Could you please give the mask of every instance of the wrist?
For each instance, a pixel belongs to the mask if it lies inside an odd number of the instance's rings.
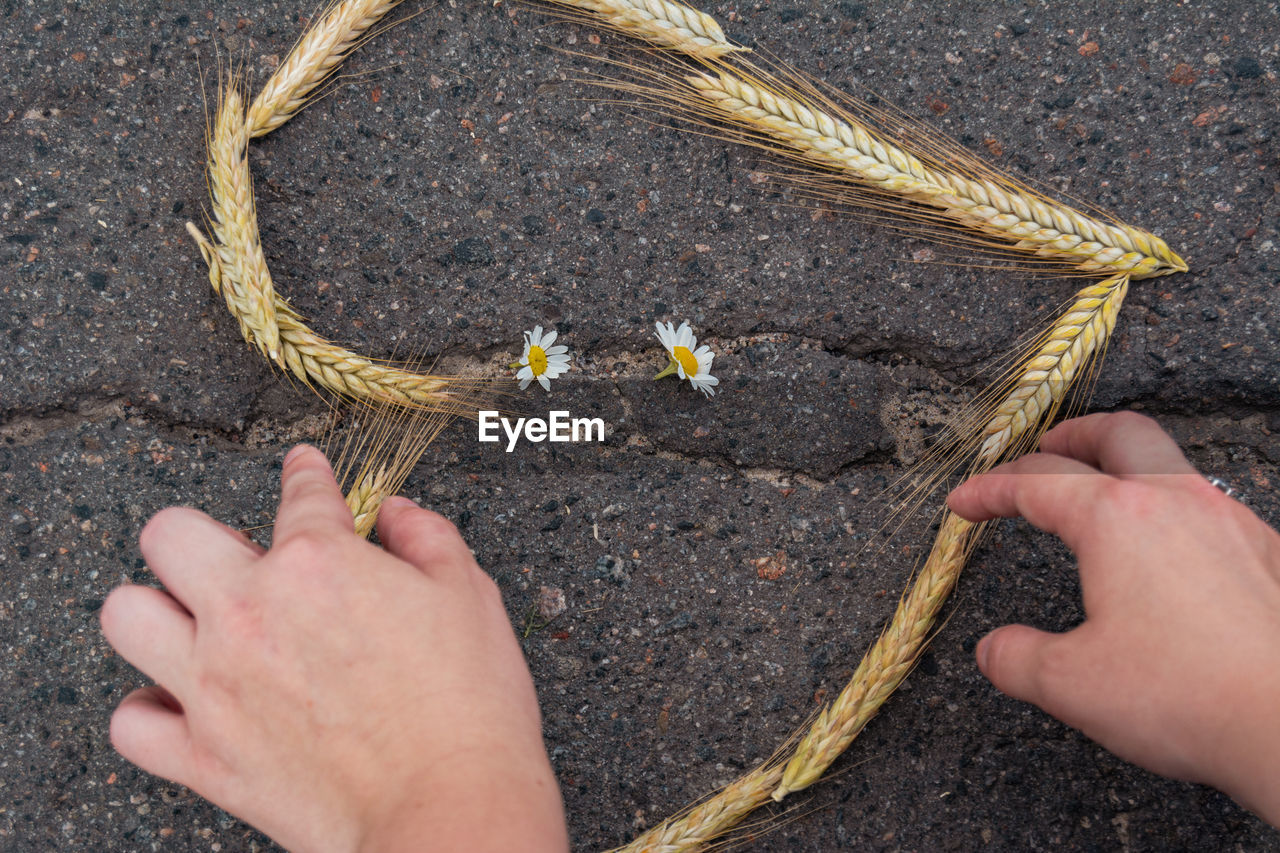
[[[490,764],[482,760],[441,773],[439,766],[418,783],[404,787],[403,795],[368,821],[356,849],[357,853],[421,853],[466,850],[475,852],[520,850],[535,853],[563,853],[569,848],[560,795],[550,768],[520,768]]]
[[[1254,813],[1273,826],[1280,829],[1280,718],[1276,712],[1280,705],[1280,677],[1269,688],[1255,692],[1256,701],[1237,706],[1232,727],[1236,738],[1229,767],[1224,773],[1224,783],[1219,787],[1241,805]]]

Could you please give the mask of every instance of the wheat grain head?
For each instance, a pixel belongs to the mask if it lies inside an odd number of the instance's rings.
[[[260,137],[283,125],[305,106],[311,94],[335,73],[338,66],[361,42],[370,29],[402,0],[343,0],[334,4],[318,24],[310,27],[271,76],[249,108],[247,122],[249,136]]]
[[[766,139],[784,146],[792,156],[847,177],[855,183],[941,211],[958,224],[1036,255],[1069,259],[1083,272],[1124,273],[1135,279],[1186,271],[1187,265],[1163,240],[1148,232],[1129,225],[1102,222],[1068,206],[1020,189],[1013,182],[974,177],[943,169],[877,133],[831,103],[819,104],[776,77],[759,70],[748,79],[727,71],[686,75],[682,81],[671,80],[672,97],[683,114],[697,113],[688,98],[697,98],[703,110],[756,141]]]
[[[1083,367],[1105,347],[1115,326],[1121,306],[1128,290],[1129,276],[1119,275],[1086,287],[1077,293],[1070,308],[1058,319],[1046,335],[1039,351],[1024,365],[1020,375],[983,430],[977,460],[978,469],[985,469],[995,464],[1036,425],[1050,420]]]
[[[670,49],[698,60],[711,61],[746,49],[729,42],[718,22],[712,17],[686,5],[668,0],[547,0],[556,5],[588,13],[590,22],[647,42],[658,47]]]
[[[355,533],[363,537],[370,536],[375,526],[380,508],[387,498],[398,493],[427,448],[453,419],[453,414],[390,402],[355,407],[355,421],[333,464],[336,478],[346,491],[346,502],[353,516]]]
[[[317,386],[346,398],[374,403],[391,403],[459,416],[470,416],[489,399],[489,389],[475,379],[427,374],[364,357],[314,332],[288,302],[277,295],[275,304],[280,338],[280,359],[293,376],[308,386]],[[242,300],[238,298],[217,249],[198,227],[188,221],[186,228],[198,245],[209,268],[210,281],[216,292],[222,293],[244,336],[252,342],[255,333]]]
[[[209,142],[207,172],[212,208],[213,247],[220,261],[222,285],[227,302],[239,319],[247,340],[272,361],[280,361],[280,333],[277,322],[274,286],[261,248],[252,183],[248,160],[248,134],[239,82],[229,73],[220,83],[218,106]],[[202,253],[207,253],[211,243],[206,241],[201,244]]]
[[[675,817],[670,818],[651,828],[628,844],[610,853],[689,853],[703,849],[739,824],[747,814],[769,801],[770,795],[782,778],[782,767],[773,761],[745,775],[717,793]]]
[[[889,624],[863,658],[849,683],[834,701],[822,711],[796,749],[771,797],[777,801],[816,782],[829,766],[848,746],[908,674],[932,633],[938,614],[953,589],[974,542],[974,524],[946,511],[930,554],[912,587],[901,600]]]

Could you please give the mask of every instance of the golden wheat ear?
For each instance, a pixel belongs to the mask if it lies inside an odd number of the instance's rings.
[[[197,236],[203,256],[209,261],[211,249],[218,259],[222,289],[228,306],[237,317],[247,340],[273,362],[280,363],[280,330],[277,322],[276,295],[260,242],[255,200],[248,160],[248,130],[245,123],[244,102],[240,82],[231,72],[220,76],[218,104],[209,140],[207,175],[212,207],[212,243]],[[197,234],[193,225],[188,224],[188,231]]]
[[[924,125],[895,122],[893,128],[879,127],[873,119],[885,110],[873,110],[845,93],[835,92],[775,59],[770,67],[725,57],[696,72],[669,58],[657,56],[651,66],[617,60],[633,77],[595,81],[630,97],[639,107],[690,124],[696,132],[754,146],[794,166],[794,181],[815,197],[877,212],[872,218],[897,219],[915,224],[914,234],[944,242],[960,239],[968,248],[1001,256],[1016,255],[1059,273],[1066,269],[1097,276],[1126,273],[1134,280],[1185,271],[1188,264],[1153,233],[1117,221],[1091,216],[1044,195],[981,162],[974,155],[942,138],[925,137]],[[915,139],[901,138],[905,128],[921,136]]]
[[[709,61],[748,50],[741,46],[732,44],[726,37],[720,25],[713,17],[687,5],[667,0],[545,0],[545,4],[565,10],[572,10],[582,14],[561,14],[566,18],[594,26],[613,30],[623,35],[641,40],[659,48],[672,50],[698,60]]]
[[[1074,387],[1095,375],[1115,328],[1131,280],[1123,275],[1088,284],[1079,290],[1044,332],[1016,348],[1009,368],[959,411],[918,463],[886,490],[885,499],[891,507],[885,527],[893,526],[895,517],[910,517],[944,483],[960,472],[967,478],[1031,450],[1066,405]],[[1080,405],[1088,395],[1077,393],[1075,398]]]
[[[932,635],[939,613],[953,589],[976,541],[981,528],[946,511],[930,554],[910,590],[904,595],[888,625],[863,658],[849,683],[829,706],[823,710],[799,744],[786,766],[779,784],[770,796],[776,801],[812,785],[847,748],[909,673]]]
[[[313,93],[332,77],[344,59],[360,45],[373,27],[403,0],[347,0],[334,3],[318,23],[308,28],[253,101],[247,116],[248,134],[253,137],[263,136],[283,125],[305,107]]]
[[[191,222],[186,225],[209,268],[210,285],[223,296],[246,341],[307,386],[316,386],[350,398],[422,408],[452,414],[474,414],[477,388],[471,379],[431,375],[362,356],[314,332],[274,287],[261,244],[248,157],[249,139],[285,122],[367,34],[372,26],[398,3],[345,0],[332,6],[320,23],[310,28],[247,111],[240,81],[233,72],[220,73],[217,108],[208,135],[208,182],[212,207],[209,237]]]
[[[355,533],[366,538],[373,532],[381,506],[386,499],[398,493],[429,446],[455,418],[455,414],[384,401],[373,405],[356,405],[351,412],[353,422],[336,452],[330,452],[336,477],[345,492],[346,501],[353,517]]]
[[[622,850],[630,851],[687,851],[704,849],[768,799],[778,801],[815,783],[856,738],[909,673],[936,630],[940,614],[984,528],[944,511],[935,541],[924,564],[880,636],[864,656],[847,685],[798,738],[796,746],[780,764],[772,762],[749,773],[690,810],[649,830]],[[1080,289],[1068,308],[1036,342],[1004,380],[982,396],[986,402],[966,417],[962,442],[950,452],[971,461],[971,472],[987,469],[1033,444],[1062,406],[1073,386],[1095,367],[1112,334],[1129,282],[1129,275],[1119,275]]]
[[[821,714],[797,748],[772,796],[777,801],[816,782],[833,761],[843,752],[909,672],[927,642],[942,607],[978,539],[981,528],[946,511],[928,560],[881,636],[864,657],[847,687]],[[1120,275],[1080,290],[1071,305],[1043,337],[1040,347],[1023,363],[973,443],[978,443],[972,471],[982,471],[1026,449],[1048,426],[1074,384],[1107,346],[1129,283],[1129,275]]]

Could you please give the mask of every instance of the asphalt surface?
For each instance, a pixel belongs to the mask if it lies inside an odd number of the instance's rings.
[[[416,16],[367,44],[331,93],[252,151],[263,240],[279,289],[325,332],[371,354],[502,360],[534,324],[556,327],[575,353],[575,378],[516,397],[517,408],[603,417],[610,433],[604,445],[522,445],[509,454],[457,423],[433,447],[406,490],[456,521],[502,589],[535,675],[576,850],[615,845],[760,761],[844,682],[879,629],[932,535],[922,522],[878,557],[854,559],[876,524],[877,492],[919,454],[918,439],[963,401],[967,381],[1071,294],[1074,285],[916,261],[927,245],[810,209],[758,180],[772,166],[753,152],[657,126],[574,81],[592,68],[589,32],[527,7],[451,1],[428,8],[407,2]],[[284,3],[52,2],[0,2],[0,326],[0,482],[6,507],[0,594],[0,848],[7,850],[261,850],[271,842],[184,789],[131,768],[107,743],[109,711],[144,679],[108,648],[96,612],[113,585],[149,579],[135,537],[150,513],[183,502],[241,528],[269,522],[286,447],[320,437],[324,405],[274,374],[241,340],[182,225],[203,215],[204,96],[220,57],[240,62],[261,82],[299,34],[301,10]],[[1266,520],[1279,522],[1280,402],[1279,100],[1280,16],[1275,3],[796,3],[708,6],[730,33],[837,85],[863,84],[1015,173],[1103,207],[1168,239],[1193,272],[1133,285],[1092,400],[1094,409],[1142,409],[1171,429],[1199,467],[1233,483]],[[825,781],[744,846],[764,850],[1280,850],[1280,836],[1219,793],[1136,770],[1035,709],[998,695],[976,670],[971,649],[988,629],[1014,620],[1063,629],[1083,618],[1071,557],[1057,542],[1013,522],[1000,524],[966,571],[944,626],[918,668]],[[644,378],[663,366],[652,322],[688,320],[716,351],[717,398]],[[545,588],[568,607],[547,626],[530,619]]]

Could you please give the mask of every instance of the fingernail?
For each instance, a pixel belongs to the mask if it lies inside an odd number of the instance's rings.
[[[301,454],[310,449],[308,445],[300,444],[293,447],[284,457],[282,465],[287,466]]]
[[[396,495],[386,499],[383,504],[383,509],[394,509],[407,507],[418,507],[413,501],[403,496]]]
[[[979,668],[985,673],[987,669],[988,660],[990,651],[990,643],[991,633],[981,639],[976,648],[976,657]]]

